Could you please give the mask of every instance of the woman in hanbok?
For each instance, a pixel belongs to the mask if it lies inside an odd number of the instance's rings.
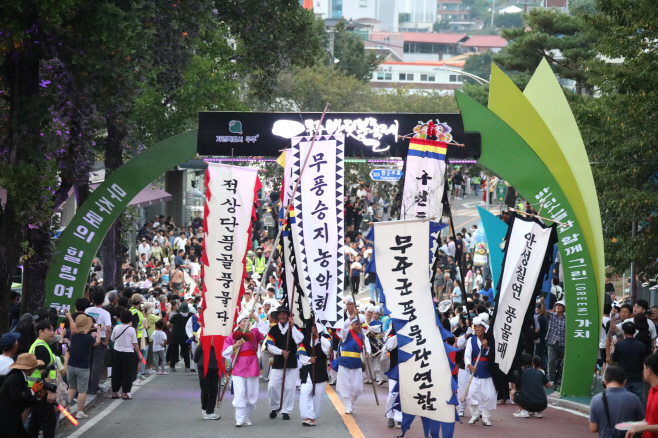
[[[241,427],[245,425],[251,426],[250,416],[254,409],[258,396],[260,371],[257,354],[258,344],[262,342],[269,329],[267,324],[258,320],[254,313],[248,313],[244,311],[237,318],[237,327],[233,334],[224,341],[222,356],[230,361],[237,354],[236,360],[231,373],[234,395],[233,405],[235,408],[236,426]],[[253,328],[249,327],[254,324]]]

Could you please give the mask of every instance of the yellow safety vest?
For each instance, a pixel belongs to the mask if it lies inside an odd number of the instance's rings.
[[[37,339],[31,346],[28,353],[35,354],[35,348],[38,346],[43,346],[47,349],[50,356],[50,362],[44,365],[49,365],[55,362],[55,357],[47,343],[46,344],[43,340]],[[34,379],[41,379],[41,372],[37,368],[30,377]],[[49,378],[54,381],[57,376],[57,371],[52,369],[49,373]],[[32,387],[35,382],[28,379],[28,387]]]
[[[246,260],[247,265],[246,268],[247,273],[250,275],[254,272],[254,264],[253,260],[249,257],[247,257]]]
[[[143,326],[143,316],[141,312],[137,309],[133,307],[132,306],[129,310],[133,315],[137,314],[139,319],[138,327],[136,328],[137,334],[137,338],[140,339],[142,338]]]
[[[265,271],[266,263],[266,258],[264,257],[259,257],[261,258],[256,257],[255,260],[255,265],[256,273],[261,274]]]

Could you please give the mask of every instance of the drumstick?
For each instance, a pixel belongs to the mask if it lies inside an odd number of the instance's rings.
[[[471,375],[465,390],[463,397],[462,396],[461,402],[465,402],[464,401],[468,393],[469,388],[475,373],[475,370]],[[477,367],[477,363],[478,363],[482,353],[482,350],[485,348],[481,348],[477,357],[475,366]]]

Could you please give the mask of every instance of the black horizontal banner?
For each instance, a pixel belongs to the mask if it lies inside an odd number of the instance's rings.
[[[429,120],[434,123],[439,134],[439,140],[464,144],[464,147],[448,145],[447,156],[452,159],[476,159],[480,157],[481,145],[479,132],[464,132],[461,114],[355,113],[327,113],[318,135],[344,134],[346,138],[345,157],[385,158],[390,157],[406,157],[409,139],[397,139],[397,135],[406,136],[419,136],[423,138]],[[280,150],[290,147],[290,138],[296,136],[310,136],[319,122],[322,113],[200,112],[197,150],[200,156],[228,156],[243,157],[247,156],[276,157],[280,155]]]

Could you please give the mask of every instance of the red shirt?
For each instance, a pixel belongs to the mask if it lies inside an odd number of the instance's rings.
[[[658,385],[653,387],[649,390],[646,409],[646,416],[645,421],[650,425],[654,425],[658,424]],[[643,438],[658,438],[658,432],[652,432],[644,431],[642,437]]]

